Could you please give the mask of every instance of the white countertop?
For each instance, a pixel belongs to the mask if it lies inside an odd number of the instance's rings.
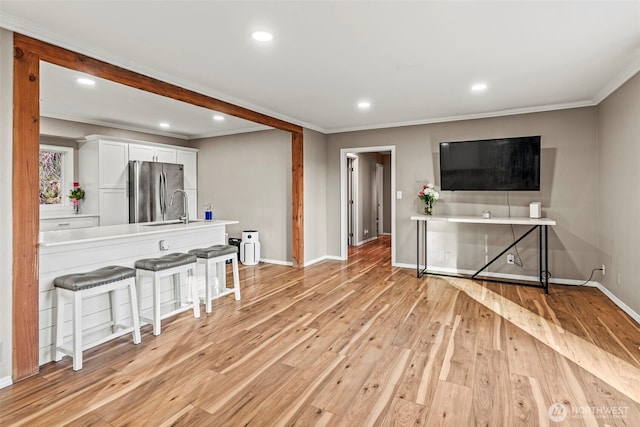
[[[548,218],[511,217],[498,217],[484,218],[480,216],[457,216],[416,215],[411,216],[411,220],[419,221],[438,222],[468,223],[489,224],[502,224],[525,225],[540,225],[551,226],[556,225],[556,221],[552,219]]]
[[[153,223],[139,223],[72,229],[40,232],[40,246],[48,247],[114,239],[128,237],[149,235],[203,228],[224,226],[238,223],[238,221],[232,220],[220,220],[210,221],[198,220],[187,225],[181,223],[175,224],[167,224],[152,226]]]

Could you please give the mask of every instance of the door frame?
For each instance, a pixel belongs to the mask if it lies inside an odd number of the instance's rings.
[[[396,212],[396,200],[394,196],[396,193],[396,145],[389,145],[387,146],[374,146],[362,147],[344,148],[340,149],[340,259],[345,261],[348,257],[347,232],[347,178],[346,174],[347,168],[347,153],[359,153],[389,151],[391,154],[391,219],[391,263],[393,267],[396,263],[396,222],[395,218]]]

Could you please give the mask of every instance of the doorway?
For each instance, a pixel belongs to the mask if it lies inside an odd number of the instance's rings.
[[[395,162],[395,146],[370,147],[346,148],[340,150],[341,174],[341,215],[340,238],[341,245],[340,258],[345,261],[348,257],[348,247],[358,245],[375,240],[382,235],[391,235],[391,265],[395,264],[396,253],[395,246],[395,196]]]

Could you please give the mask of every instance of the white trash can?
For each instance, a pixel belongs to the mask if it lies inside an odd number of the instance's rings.
[[[259,233],[255,230],[246,230],[242,232],[242,240],[240,244],[240,261],[245,265],[254,265],[258,264],[260,257],[260,250]]]

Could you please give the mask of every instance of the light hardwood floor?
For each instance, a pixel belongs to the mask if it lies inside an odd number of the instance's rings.
[[[381,239],[351,250],[348,262],[327,261],[304,269],[262,264],[241,269],[243,301],[235,302],[232,296],[214,302],[214,312],[195,320],[188,312],[163,322],[162,335],[154,337],[149,326],[143,327],[143,344],[135,346],[127,336],[85,352],[84,369],[73,373],[70,358],[43,366],[39,375],[0,391],[0,425],[149,426],[375,426],[434,425],[463,426],[640,426],[640,327],[596,289],[552,286],[548,297],[536,288],[428,276],[416,280],[414,270],[390,267],[389,238]]]

